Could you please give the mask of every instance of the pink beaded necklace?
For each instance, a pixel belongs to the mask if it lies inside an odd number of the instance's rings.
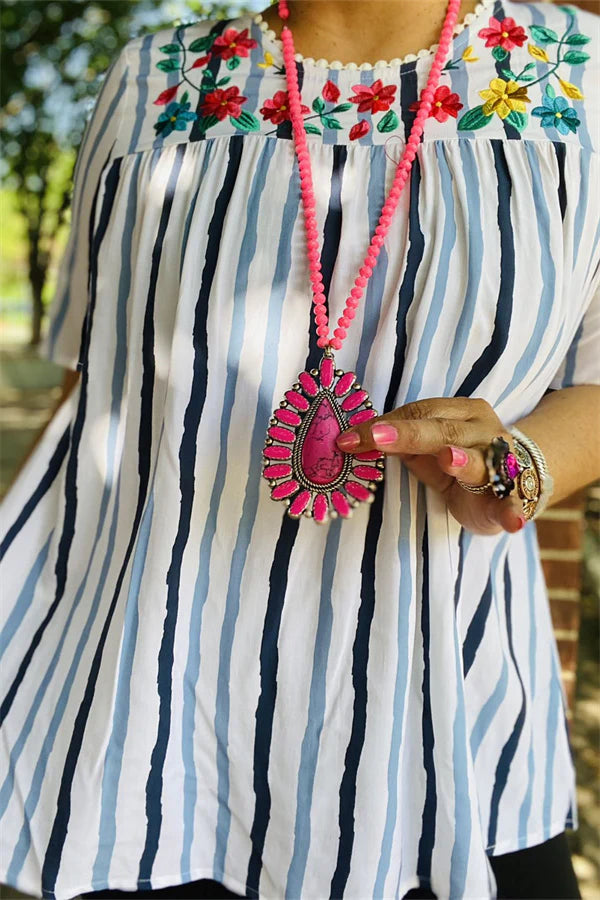
[[[337,447],[336,439],[342,431],[377,416],[367,393],[357,381],[355,373],[336,369],[333,350],[340,350],[376,262],[419,145],[460,8],[460,0],[449,0],[440,40],[410,135],[365,258],[332,337],[330,337],[320,261],[319,238],[315,212],[316,206],[308,147],[303,121],[292,32],[285,24],[281,34],[291,121],[299,169],[318,345],[324,352],[319,367],[301,373],[271,418],[263,453],[263,477],[268,480],[273,500],[286,502],[288,516],[295,518],[305,515],[320,523],[337,516],[350,517],[353,507],[362,502],[372,502],[377,484],[383,480],[384,454],[378,451],[355,454],[344,453]],[[279,16],[285,20],[289,14],[286,0],[279,0]]]

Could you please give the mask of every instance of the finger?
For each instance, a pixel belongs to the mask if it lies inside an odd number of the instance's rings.
[[[490,440],[490,422],[474,420],[460,420],[444,418],[428,418],[420,420],[395,418],[391,414],[384,420],[374,420],[343,432],[337,439],[338,447],[346,452],[356,453],[373,449],[378,449],[387,453],[438,454],[442,448],[448,445],[467,447],[479,444],[487,445]]]
[[[445,446],[437,455],[438,465],[443,471],[467,484],[475,486],[487,483],[489,475],[484,454],[480,448],[473,448],[450,446]]]
[[[496,522],[504,530],[510,533],[514,533],[520,530],[524,525],[526,520],[523,514],[523,504],[516,494],[504,499],[499,499],[491,495],[486,498],[488,504],[487,513],[490,519]]]

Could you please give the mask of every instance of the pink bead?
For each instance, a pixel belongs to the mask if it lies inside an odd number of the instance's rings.
[[[365,265],[360,268],[360,274],[366,278],[370,277],[372,273],[372,267],[368,265]]]
[[[343,328],[339,327],[334,330],[334,336],[342,340],[346,338],[347,334],[346,330]]]
[[[325,337],[319,337],[317,341],[317,345],[319,348],[323,348],[327,346],[328,346],[329,342],[327,338]]]
[[[356,310],[352,308],[347,307],[344,311],[344,317],[349,320],[353,319],[354,318],[356,314]]]
[[[373,243],[377,245],[377,246],[381,246],[383,244],[384,240],[382,236],[376,234],[373,239]]]
[[[368,281],[364,276],[360,275],[356,278],[355,282],[359,287],[363,287],[363,288],[367,285]]]
[[[362,297],[363,293],[362,289],[358,287],[354,287],[351,291],[351,296],[358,300]]]
[[[350,319],[346,316],[341,316],[338,320],[338,322],[339,326],[345,329],[349,327],[351,323]]]
[[[327,325],[319,325],[317,329],[317,334],[325,338],[328,334],[329,330]]]
[[[327,325],[328,321],[328,317],[324,314],[320,314],[315,317],[315,321],[318,327],[319,326]]]
[[[315,304],[314,310],[315,314],[319,315],[327,313],[327,309],[325,305],[321,303],[317,303],[319,304]]]
[[[353,296],[351,296],[347,298],[346,303],[347,307],[354,309],[356,309],[359,305],[359,299]]]
[[[338,350],[340,350],[342,346],[342,340],[338,338],[334,337],[335,338],[332,338],[330,343],[333,349]]]
[[[314,298],[313,298],[316,304],[321,306],[323,305],[326,298],[324,293],[321,291],[316,291],[314,294]],[[324,311],[326,311],[325,306],[323,310]]]
[[[316,261],[319,259],[319,254],[318,250],[315,248],[310,250],[309,249],[308,255],[309,259],[311,262]]]
[[[384,235],[387,233],[388,227],[380,224],[376,226],[375,233],[378,234]]]

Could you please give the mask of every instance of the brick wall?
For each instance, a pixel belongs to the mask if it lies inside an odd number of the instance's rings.
[[[590,488],[585,488],[548,509],[535,520],[540,548],[542,564],[549,595],[551,613],[561,662],[562,674],[568,705],[568,718],[572,718],[575,693],[580,619],[580,600],[582,577],[583,537],[585,525],[585,510],[587,494]]]

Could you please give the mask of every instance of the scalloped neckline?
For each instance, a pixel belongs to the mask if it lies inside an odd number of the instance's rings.
[[[361,63],[350,62],[345,64],[338,60],[329,61],[322,58],[316,60],[312,57],[296,52],[295,57],[296,61],[314,66],[318,68],[334,70],[370,70],[385,67],[400,66],[406,63],[434,55],[440,43],[434,43],[428,48],[423,48],[414,53],[409,53],[401,58],[394,58],[390,60],[379,60],[374,63],[365,62]],[[465,15],[462,21],[455,23],[451,45],[464,29],[469,27],[487,11],[493,8],[495,0],[480,0],[474,11]],[[251,17],[258,26],[261,32],[263,47],[268,41],[271,45],[271,49],[276,49],[280,57],[283,57],[283,45],[281,40],[259,12]]]

